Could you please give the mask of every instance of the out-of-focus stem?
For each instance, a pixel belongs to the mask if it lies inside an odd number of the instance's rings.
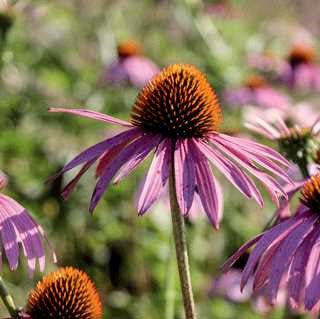
[[[7,309],[9,313],[13,319],[17,319],[19,318],[18,314],[19,310],[16,307],[12,297],[8,291],[7,287],[6,286],[2,277],[0,275],[0,296]]]
[[[173,170],[170,176],[170,202],[172,221],[172,226],[175,243],[176,254],[180,280],[180,282],[183,300],[186,319],[194,319],[196,318],[194,301],[191,282],[190,270],[188,257],[186,236],[184,220],[179,208],[177,201],[175,189],[175,182]]]

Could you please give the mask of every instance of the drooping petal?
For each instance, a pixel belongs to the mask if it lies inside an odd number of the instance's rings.
[[[269,277],[270,273],[273,259],[279,247],[282,243],[280,240],[279,242],[273,245],[265,251],[265,252],[260,259],[259,263],[255,272],[254,278],[253,289],[255,291],[257,291],[262,288],[267,281],[271,279]]]
[[[218,138],[222,138],[237,147],[240,147],[247,150],[248,151],[267,157],[276,161],[285,166],[290,166],[290,162],[281,155],[278,152],[271,148],[261,144],[255,142],[248,139],[231,136],[224,134],[218,133],[220,134],[215,134],[210,137],[214,139],[218,136]]]
[[[154,142],[152,142],[149,147],[148,143],[147,145],[146,145],[144,150],[140,152],[139,152],[125,163],[119,170],[119,171],[115,177],[113,182],[115,183],[119,183],[121,181],[131,173],[146,157],[150,152],[150,148],[152,149],[157,145],[158,145],[162,137],[158,136]],[[152,143],[153,143],[153,147],[152,144]]]
[[[164,139],[160,144],[157,149],[153,160],[151,164],[140,193],[138,199],[138,209],[139,215],[144,214],[159,197],[162,193],[162,191],[166,184],[170,173],[170,166],[172,163],[172,143],[170,139]]]
[[[14,200],[7,196],[0,194],[0,229],[3,245],[9,262],[10,268],[14,270],[18,266],[19,248],[19,243],[22,245],[24,254],[27,259],[29,274],[32,275],[35,269],[36,261],[39,260],[40,270],[43,271],[45,263],[45,254],[42,239],[46,239],[44,232],[40,225],[37,224],[29,214],[27,210]]]
[[[320,299],[320,291],[319,287],[320,277],[320,235],[314,243],[310,253],[309,258],[306,266],[305,264],[306,270],[306,276],[305,274],[306,281],[305,286],[306,284],[305,297],[305,308],[310,311],[316,306]]]
[[[219,141],[216,141],[212,139],[211,142],[213,144],[232,159],[237,162],[255,176],[263,183],[270,194],[272,198],[276,203],[279,207],[278,195],[281,195],[287,199],[287,195],[284,191],[281,185],[273,178],[269,175],[260,170],[249,161],[247,157],[241,152],[236,149],[236,148],[229,145],[225,145]]]
[[[104,170],[106,166],[107,167],[124,147],[130,143],[131,141],[126,140],[120,144],[117,145],[110,149],[101,156],[98,160],[98,164],[96,170],[96,177],[102,176],[101,175]]]
[[[320,234],[320,229],[316,229],[312,232],[308,236],[298,248],[293,258],[292,263],[290,267],[288,278],[288,294],[290,303],[293,308],[297,308],[300,306],[305,289],[306,279],[305,280],[306,267],[311,251],[311,250]]]
[[[65,165],[61,171],[56,175],[60,175],[73,168],[81,164],[89,161],[100,156],[105,152],[117,145],[129,140],[131,141],[143,134],[140,129],[134,128],[121,133],[111,138],[107,139],[92,146],[88,148],[82,152]]]
[[[213,165],[217,167],[234,186],[242,193],[249,198],[254,197],[261,206],[263,205],[263,200],[261,195],[257,188],[251,179],[245,174],[233,163],[225,157],[221,156],[221,153],[216,150],[216,151],[211,148],[205,143],[202,141],[198,141],[200,142],[196,142],[201,152],[210,160]]]
[[[208,163],[206,159],[198,149],[196,144],[189,144],[192,148],[192,153],[194,157],[195,163],[196,183],[198,187],[198,191],[201,201],[203,207],[210,221],[217,230],[219,227],[219,222],[221,218],[223,205],[222,200],[222,194],[218,190],[217,182],[214,177],[211,171]]]
[[[174,151],[174,163],[175,185],[177,201],[179,205],[180,210],[183,215],[187,215],[188,214],[193,202],[194,193],[195,189],[195,171],[193,153],[190,147],[188,139],[182,138],[177,139]]]
[[[121,167],[127,162],[135,158],[141,154],[145,154],[147,149],[149,153],[153,148],[159,144],[161,136],[153,134],[149,134],[147,135],[141,136],[125,147],[112,162],[105,168],[100,177],[97,183],[91,198],[90,204],[89,211],[92,212],[114,176]]]
[[[14,228],[12,224],[12,223],[7,220],[4,220],[1,224],[1,236],[4,249],[7,258],[10,266],[11,271],[12,270],[16,270],[18,265],[19,249]]]
[[[68,113],[84,117],[86,117],[100,121],[107,122],[107,123],[119,125],[127,127],[132,127],[133,125],[129,122],[118,119],[111,116],[94,111],[85,109],[75,109],[69,108],[71,109],[61,108],[49,108],[48,112],[67,113]]]
[[[225,272],[229,270],[233,265],[247,250],[258,242],[264,235],[264,233],[263,233],[256,236],[255,237],[244,244],[231,256],[228,259],[223,265],[222,267],[222,271]]]
[[[77,184],[83,175],[92,165],[96,160],[98,158],[93,158],[93,159],[85,163],[78,173],[77,174],[63,189],[61,193],[62,197],[66,200],[67,200]]]
[[[267,292],[270,300],[274,305],[276,298],[281,279],[284,273],[289,267],[293,256],[296,250],[313,228],[314,224],[318,218],[318,215],[313,215],[306,219],[299,225],[283,240],[276,253],[273,259],[271,271],[270,272],[272,275],[270,279],[270,283]]]
[[[247,263],[244,269],[241,284],[241,290],[244,287],[252,273],[253,273],[254,269],[258,262],[260,257],[271,244],[275,244],[280,241],[284,239],[290,232],[293,229],[303,222],[303,218],[292,218],[285,221],[275,226],[271,229],[264,233],[263,237],[259,240],[257,244],[251,253]]]

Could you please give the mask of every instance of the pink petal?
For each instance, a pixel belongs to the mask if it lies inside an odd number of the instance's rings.
[[[172,162],[172,143],[170,139],[164,139],[158,147],[156,151],[155,155],[145,179],[141,192],[138,199],[138,209],[139,215],[144,214],[159,197],[162,193],[163,189],[167,182],[170,172],[170,166]]]
[[[105,168],[106,167],[110,164],[122,149],[132,141],[130,140],[126,140],[120,144],[115,146],[106,152],[99,158],[98,163],[96,170],[96,177],[102,176],[101,175]]]
[[[258,178],[265,186],[272,198],[276,203],[279,207],[278,197],[277,195],[279,194],[287,198],[287,195],[282,188],[282,186],[273,178],[267,174],[263,172],[253,165],[244,155],[244,154],[239,151],[235,148],[229,145],[225,145],[218,141],[214,141],[212,138],[211,142],[219,149],[226,154],[232,159],[237,162],[245,168],[252,174]]]
[[[94,111],[85,109],[77,109],[53,108],[49,108],[48,112],[59,112],[68,113],[78,115],[84,117],[86,117],[100,121],[107,122],[107,123],[119,125],[127,127],[132,127],[133,125],[129,122],[118,119],[111,116]]]
[[[240,147],[255,154],[259,154],[274,160],[280,163],[285,166],[289,166],[291,165],[289,161],[287,160],[281,155],[276,151],[271,148],[247,139],[231,136],[224,134],[220,134],[220,133],[212,136],[214,139],[217,135],[237,147]]]
[[[83,165],[83,166],[77,174],[63,189],[61,193],[62,197],[66,200],[67,200],[77,184],[83,175],[92,165],[96,160],[96,158],[94,158]]]
[[[139,128],[135,128],[123,132],[111,138],[107,139],[92,146],[83,151],[63,167],[63,169],[56,175],[61,175],[67,171],[72,169],[77,166],[98,157],[115,146],[119,145],[125,141],[131,141],[143,134]]]
[[[115,177],[114,179],[114,183],[118,183],[121,181],[131,173],[147,156],[154,147],[159,144],[161,140],[161,136],[160,135],[155,138],[153,137],[150,138],[150,142],[147,138],[145,141],[146,145],[144,150],[138,153],[130,159],[120,168],[118,173]],[[151,142],[150,146],[149,147],[148,143]]]
[[[192,153],[194,157],[195,162],[196,174],[196,181],[198,188],[198,192],[204,209],[209,219],[213,226],[217,229],[219,228],[219,222],[221,218],[222,212],[222,194],[218,190],[217,183],[211,171],[206,159],[198,149],[196,144],[191,144],[192,148]]]
[[[92,212],[108,186],[110,182],[119,169],[127,162],[135,158],[141,154],[145,154],[146,149],[150,152],[159,142],[159,135],[148,134],[148,135],[141,136],[123,149],[113,161],[110,165],[107,166],[98,181],[92,195],[90,204],[89,211]]]
[[[225,272],[229,270],[233,265],[246,251],[260,240],[264,235],[264,233],[258,235],[243,245],[230,257],[228,259],[223,265],[222,267],[222,271]]]
[[[270,276],[270,284],[267,292],[271,302],[274,304],[275,302],[281,279],[284,273],[289,270],[290,265],[294,254],[299,246],[310,232],[313,228],[315,222],[319,217],[316,215],[312,215],[308,218],[303,220],[303,222],[294,229],[282,242],[273,259],[272,267],[270,272],[273,276]]]
[[[296,252],[294,256],[290,267],[290,271],[288,277],[288,288],[289,300],[293,308],[297,308],[300,306],[305,289],[305,276],[307,264],[312,248],[320,234],[320,229],[315,228],[315,230],[308,235],[308,236],[299,247]]]
[[[244,269],[241,284],[241,290],[244,287],[252,273],[261,256],[270,245],[274,245],[278,242],[283,240],[295,227],[302,223],[303,219],[299,217],[300,218],[292,218],[285,221],[275,226],[263,234],[263,237],[259,241],[254,249],[251,253],[247,263]]]
[[[210,160],[212,164],[216,166],[226,177],[239,191],[249,198],[254,197],[262,207],[263,201],[261,195],[257,188],[254,184],[252,180],[245,174],[233,163],[225,157],[221,156],[221,153],[211,148],[205,143],[202,141],[198,141],[200,142],[196,142],[201,152]]]
[[[178,138],[176,142],[174,153],[174,162],[175,184],[177,200],[180,210],[183,215],[187,215],[191,207],[192,206],[195,188],[195,171],[193,155],[188,139],[184,138]]]

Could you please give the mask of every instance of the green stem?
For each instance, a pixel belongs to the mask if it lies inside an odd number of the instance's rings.
[[[19,311],[15,305],[15,304],[12,297],[8,291],[7,287],[6,286],[2,277],[0,275],[0,296],[7,309],[9,313],[13,319],[18,319],[18,313]]]
[[[174,237],[178,268],[179,272],[180,282],[183,300],[186,319],[194,319],[196,318],[194,302],[191,281],[190,271],[187,248],[186,233],[185,229],[184,220],[179,208],[177,201],[175,187],[175,181],[173,173],[173,169],[170,175],[170,202],[172,221],[172,228]]]
[[[170,240],[170,245],[168,255],[168,261],[166,279],[165,303],[165,319],[174,319],[175,307],[175,300],[176,296],[175,287],[176,278],[175,273],[176,269],[175,266],[174,249],[172,240]]]

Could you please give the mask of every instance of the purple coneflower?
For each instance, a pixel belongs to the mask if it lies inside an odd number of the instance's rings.
[[[252,275],[254,278],[253,289],[258,290],[263,288],[266,297],[270,303],[274,303],[277,296],[281,281],[285,282],[289,302],[293,308],[298,308],[303,307],[306,311],[319,312],[320,302],[320,247],[319,243],[320,235],[320,173],[309,179],[304,185],[302,190],[300,203],[293,217],[290,218],[280,223],[244,244],[225,264],[223,269],[228,270],[237,259],[246,251],[251,247],[255,245],[251,253],[243,272],[241,283],[241,290],[247,284]]]
[[[296,44],[288,56],[286,62],[279,71],[279,79],[284,83],[290,87],[295,88],[307,89],[316,91],[320,90],[320,68],[315,62],[315,53],[314,49],[310,46],[305,44]]]
[[[253,122],[245,123],[246,126],[253,131],[267,138],[278,142],[280,151],[283,155],[294,163],[298,165],[305,178],[309,176],[308,167],[310,164],[314,164],[314,162],[318,157],[318,152],[320,148],[320,144],[318,137],[320,130],[320,118],[315,120],[311,127],[301,127],[296,125],[290,129],[281,118],[277,118],[274,122],[270,123],[261,119],[257,119]]]
[[[28,211],[13,199],[3,194],[0,194],[0,230],[2,246],[8,261],[11,270],[16,270],[18,266],[19,256],[19,244],[21,244],[25,256],[27,260],[29,274],[32,275],[35,269],[37,260],[39,261],[40,269],[42,272],[44,270],[45,262],[45,254],[43,246],[43,239],[47,240],[46,236],[41,226],[37,224],[33,218],[29,215]],[[4,174],[0,172],[0,189],[4,187],[7,183],[7,179]]]
[[[143,87],[154,75],[159,72],[159,68],[149,59],[141,55],[141,50],[140,45],[136,42],[132,40],[128,40],[119,44],[117,48],[118,56],[118,60],[114,62],[106,68],[102,77],[102,80],[108,84],[119,85],[129,83],[134,86],[139,87]]]
[[[138,212],[142,216],[160,196],[167,183],[172,167],[175,180],[175,188],[178,204],[182,214],[187,215],[192,205],[195,193],[199,194],[203,207],[211,223],[217,228],[222,214],[222,194],[218,191],[219,185],[209,166],[209,161],[246,197],[255,199],[262,207],[263,203],[262,196],[251,178],[247,174],[246,170],[261,181],[276,202],[279,195],[287,196],[280,185],[270,173],[288,182],[288,177],[279,166],[279,164],[288,165],[287,161],[275,151],[252,141],[219,133],[219,126],[222,121],[222,113],[214,91],[203,74],[193,66],[180,64],[170,66],[164,69],[141,90],[133,107],[130,122],[123,121],[97,112],[83,109],[74,109],[52,108],[50,112],[61,112],[74,114],[125,127],[123,132],[90,147],[71,160],[58,174],[62,174],[78,166],[83,165],[76,177],[69,183],[64,191],[65,196],[70,192],[86,170],[104,154],[98,180],[91,199],[89,211],[93,211],[112,180],[116,183],[122,180],[129,174],[155,149],[154,156],[138,199]],[[265,168],[268,172],[262,171],[261,167]]]
[[[289,106],[289,98],[285,95],[281,93],[269,86],[265,80],[261,77],[257,75],[250,75],[247,79],[242,87],[236,89],[228,90],[224,93],[224,98],[227,104],[234,107],[238,106],[247,105],[251,105],[263,108],[273,108],[283,110],[287,109]]]

